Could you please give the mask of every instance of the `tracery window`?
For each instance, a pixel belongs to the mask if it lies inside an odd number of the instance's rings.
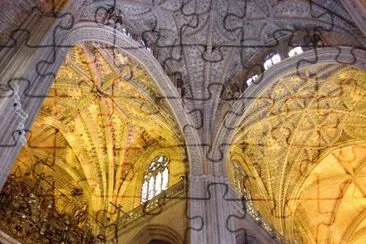
[[[162,155],[159,155],[151,162],[149,166],[144,175],[144,179],[142,187],[142,193],[141,202],[143,203],[151,199],[159,194],[163,191],[167,190],[168,188],[169,173],[168,170],[168,163],[169,161],[167,157]]]
[[[299,47],[292,48],[289,52],[288,54],[290,58],[291,57],[292,57],[297,55],[303,53],[303,51],[302,47],[299,46]]]
[[[246,84],[247,82],[247,86],[249,86],[253,84],[258,78],[258,75],[255,75],[253,76],[248,79],[247,78]]]
[[[269,56],[266,60],[264,64],[264,69],[267,70],[272,66],[277,63],[281,62],[281,56],[279,54],[275,54],[270,56]]]

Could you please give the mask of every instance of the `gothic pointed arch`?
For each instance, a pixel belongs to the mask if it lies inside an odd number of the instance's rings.
[[[245,174],[240,176],[246,191],[250,192],[250,199],[264,220],[268,221],[285,239],[303,242],[333,241],[341,244],[344,229],[337,227],[337,222],[353,214],[344,209],[350,204],[354,206],[363,206],[362,188],[357,190],[352,182],[363,181],[355,176],[350,176],[353,180],[342,178],[351,175],[362,175],[362,167],[353,164],[361,163],[366,155],[358,141],[365,139],[364,128],[365,95],[366,73],[357,67],[341,64],[319,63],[298,68],[295,73],[288,73],[273,80],[269,86],[259,90],[244,111],[243,119],[234,130],[233,140],[228,148],[227,161],[228,173],[233,179],[234,183],[238,178],[236,165],[239,162]],[[301,193],[308,183],[312,185],[306,193]],[[354,213],[362,213],[362,207]],[[313,224],[313,218],[321,221]],[[354,194],[348,195],[348,188]],[[243,188],[233,184],[239,190]],[[331,156],[327,157],[332,150]],[[323,201],[318,199],[329,199]]]
[[[179,183],[188,172],[187,155],[184,138],[166,101],[157,101],[163,96],[159,88],[144,67],[127,55],[120,49],[96,41],[79,43],[70,48],[61,67],[57,73],[56,77],[30,130],[27,142],[17,157],[8,182],[5,187],[5,195],[2,194],[3,210],[11,208],[11,204],[21,204],[29,198],[34,198],[34,204],[44,201],[42,190],[54,195],[50,208],[62,215],[66,214],[72,223],[81,226],[98,237],[104,227],[120,221],[121,214],[131,211]],[[165,166],[158,172],[151,172],[149,194],[145,199],[143,195],[144,181],[147,166],[152,165],[151,161]],[[40,217],[30,201],[30,212],[25,213],[24,218],[36,219]],[[30,231],[37,232],[37,225],[25,226],[21,223],[20,232],[26,233]],[[81,215],[86,222],[82,224],[75,221],[76,211],[82,211]],[[6,220],[9,226],[18,221],[15,217]],[[19,187],[27,187],[27,191],[22,193],[18,192]],[[44,234],[53,237],[46,228]],[[28,187],[26,182],[27,176],[31,179]],[[37,240],[38,236],[32,236],[33,240]],[[15,231],[12,227],[7,231]]]
[[[183,244],[183,242],[179,236],[174,230],[167,226],[163,225],[148,225],[139,232],[132,241],[133,243],[144,244],[148,243],[149,244],[159,243],[170,244]]]

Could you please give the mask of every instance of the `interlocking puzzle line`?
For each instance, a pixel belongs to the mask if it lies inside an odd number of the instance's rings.
[[[201,49],[200,59],[205,63],[221,63],[224,59],[224,49],[239,49],[242,70],[249,72],[260,70],[261,74],[258,80],[254,81],[254,86],[260,85],[262,80],[264,71],[261,63],[248,68],[244,54],[244,50],[252,48],[276,48],[284,36],[290,36],[288,46],[295,47],[292,41],[297,32],[301,29],[279,28],[269,35],[274,39],[270,44],[251,45],[247,43],[246,34],[248,25],[266,20],[264,19],[250,18],[249,4],[261,4],[247,0],[243,2],[243,8],[236,12],[227,12],[223,18],[222,28],[240,39],[240,44],[225,44],[225,43],[210,45],[203,43],[186,43],[183,37],[187,30],[198,30],[205,21],[205,15],[213,14],[213,1],[207,1],[206,9],[200,12],[191,11],[190,7],[195,1],[181,2],[174,12],[180,14],[189,20],[178,28],[177,38],[178,42],[170,45],[162,45],[164,38],[159,29],[159,18],[152,9],[157,8],[169,1],[152,1],[152,7],[150,11],[153,13],[154,22],[151,29],[143,31],[141,35],[144,44],[138,47],[122,47],[126,49],[146,48],[146,41],[151,40],[150,46],[170,51],[171,55],[161,62],[163,67],[167,68],[170,63],[181,63],[184,58],[184,49],[197,47]],[[52,11],[46,12],[36,7],[32,9],[32,14],[37,13],[45,17],[53,17],[55,21],[66,20],[54,28],[52,42],[41,45],[30,42],[31,31],[20,27],[12,31],[8,42],[0,47],[0,49],[18,48],[18,38],[22,37],[25,46],[34,49],[53,49],[50,60],[39,60],[36,71],[40,77],[51,76],[56,77],[54,73],[42,73],[40,67],[46,65],[53,65],[60,49],[69,49],[73,45],[64,45],[55,42],[57,31],[72,30],[75,24],[75,17],[70,13],[63,13],[55,11],[56,2],[52,1]],[[311,16],[315,19],[325,19],[322,25],[310,27],[312,33],[304,37],[305,47],[312,48],[315,54],[313,59],[301,59],[297,64],[296,73],[306,82],[307,78],[303,76],[300,66],[318,64],[317,52],[319,37],[323,32],[332,32],[336,25],[335,20],[340,20],[353,27],[353,23],[337,13],[315,1],[307,1]],[[111,4],[102,4],[96,10],[94,17],[95,22],[99,25],[113,27],[114,37],[126,21],[123,12],[116,0]],[[26,120],[27,116],[22,109],[17,86],[11,84],[26,83],[26,87],[24,91],[24,96],[33,98],[48,97],[29,93],[29,87],[35,83],[23,77],[1,82],[0,90],[7,94],[1,97],[14,97],[15,113]],[[248,96],[244,95],[238,96],[218,96],[222,101],[239,103],[242,108],[240,113],[230,109],[224,116],[224,127],[229,130],[235,130],[239,127],[226,124],[226,117],[233,115],[239,118],[243,116],[248,101],[264,99],[274,106],[276,103],[276,99],[264,96]],[[162,100],[180,100],[184,103],[197,101],[205,103],[209,103],[216,99],[216,94],[212,91],[223,90],[222,95],[228,86],[219,82],[212,82],[206,86],[207,91],[200,97],[196,97],[187,92],[184,97],[156,97],[157,101]],[[222,197],[228,201],[241,203],[244,212],[244,216],[233,215],[228,217],[227,221],[232,218],[246,218],[246,209],[245,200],[241,198],[226,198],[229,186],[227,184],[216,183],[208,185],[206,191],[209,196],[198,198],[183,198],[192,201],[206,201],[211,200],[211,189],[217,186],[223,186],[227,189]],[[231,142],[219,145],[219,158],[212,158],[211,153],[214,149],[211,144],[205,143],[192,145],[183,143],[172,147],[188,148],[193,147],[208,148],[207,158],[209,162],[221,162],[224,157],[224,148],[232,146]],[[205,126],[204,119],[204,111],[196,108],[186,112],[189,115],[196,114],[199,119],[199,123],[182,125],[184,132],[188,127],[200,130]],[[0,145],[0,147],[9,147],[14,146],[18,143],[24,143],[24,133],[32,133],[20,125],[17,131],[13,131],[13,141],[6,145]],[[188,231],[202,231],[205,224],[203,216],[190,216],[186,210],[186,218],[193,221],[199,220],[200,228],[188,227]],[[232,232],[245,232],[245,238],[244,243],[248,243],[250,238],[245,229],[231,229],[227,223],[228,230]],[[354,51],[358,49],[365,50],[361,45],[352,49],[353,60],[345,64],[354,64],[357,60]],[[343,64],[341,49],[340,49],[335,61]],[[125,214],[120,206],[115,206],[115,214]],[[96,89],[95,84],[86,84],[92,91]],[[115,44],[117,40],[113,39],[112,49],[120,49]],[[272,201],[269,199],[252,199],[252,201]],[[269,11],[267,6],[261,6],[263,12]],[[321,48],[335,46],[322,43]],[[240,23],[235,27],[231,27],[230,22]],[[178,55],[173,55],[174,49],[178,49]],[[300,99],[313,99],[315,97],[309,96]],[[141,110],[147,105],[141,102]],[[186,86],[192,90],[190,82]],[[160,112],[156,110],[150,114],[156,114]],[[276,216],[276,218],[286,218],[286,216]],[[294,96],[287,99],[299,99]],[[85,87],[82,81],[79,85]],[[55,151],[58,145],[53,145]],[[139,99],[134,96],[130,99]],[[334,97],[340,96],[343,94],[338,94]],[[110,95],[112,101],[114,95]],[[317,201],[321,200],[320,195]],[[68,25],[63,25],[66,21]],[[52,164],[47,166],[52,168]],[[276,201],[272,200],[276,206]]]

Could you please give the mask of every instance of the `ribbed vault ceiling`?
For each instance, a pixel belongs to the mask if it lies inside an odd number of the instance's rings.
[[[313,243],[317,241],[326,242],[333,238],[333,243],[340,243],[344,232],[348,227],[349,221],[354,221],[365,209],[365,194],[362,163],[366,156],[365,146],[356,146],[361,141],[366,139],[366,73],[355,68],[338,64],[310,66],[305,69],[279,79],[264,88],[248,106],[245,117],[231,147],[230,160],[240,161],[248,175],[246,185],[257,208],[289,240],[301,239],[305,242]],[[346,148],[337,150],[330,154],[328,152],[344,146]],[[317,201],[321,206],[321,211],[317,206]],[[316,183],[319,179],[323,183]]]
[[[104,218],[116,219],[116,206],[121,205],[124,211],[129,211],[140,204],[141,188],[144,172],[148,164],[158,155],[166,155],[169,159],[169,186],[177,183],[185,171],[185,151],[179,129],[167,104],[156,98],[164,96],[143,67],[117,49],[97,43],[85,42],[75,46],[68,52],[65,62],[61,67],[44,103],[32,127],[28,143],[19,154],[12,172],[23,172],[31,170],[39,174],[46,174],[54,181],[57,191],[67,196],[67,201],[59,204],[60,208],[83,202],[87,203],[90,214],[100,221]]]

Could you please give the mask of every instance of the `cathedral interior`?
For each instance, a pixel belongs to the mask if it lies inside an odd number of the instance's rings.
[[[366,0],[17,0],[0,0],[0,244],[43,243],[201,244],[260,244],[264,243],[315,244],[366,244]]]

